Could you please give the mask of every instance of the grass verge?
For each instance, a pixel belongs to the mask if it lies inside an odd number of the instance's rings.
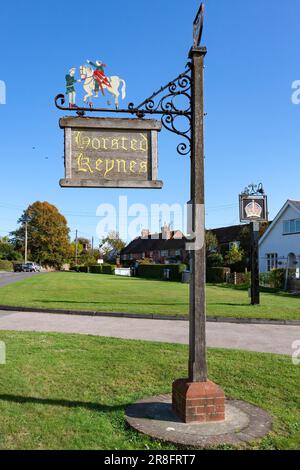
[[[141,279],[137,278],[125,278],[108,275],[99,275],[76,273],[50,273],[46,275],[36,276],[0,288],[0,305],[27,307],[46,309],[61,309],[108,312],[162,314],[160,315],[188,315],[188,285],[177,283]],[[261,293],[261,306],[251,306],[248,292],[214,285],[207,285],[207,310],[208,316],[218,316],[238,318],[259,318],[277,320],[300,320],[300,299],[283,294]]]
[[[130,430],[124,422],[124,411],[127,405],[141,398],[162,393],[169,393],[173,379],[186,376],[187,346],[111,339],[78,335],[0,332],[0,340],[6,342],[7,354],[7,364],[0,367],[0,449],[174,449],[172,445],[153,441]],[[220,384],[224,389],[228,398],[245,400],[263,408],[274,417],[274,428],[270,435],[257,444],[243,446],[252,449],[300,449],[300,381],[299,366],[293,366],[290,357],[226,350],[209,350],[210,378]]]

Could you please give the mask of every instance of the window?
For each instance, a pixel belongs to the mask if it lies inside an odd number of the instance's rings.
[[[300,219],[294,219],[292,220],[284,221],[283,224],[283,234],[287,234],[300,233]]]
[[[168,250],[161,250],[161,254],[160,252],[161,257],[167,257],[168,255]]]
[[[266,255],[267,263],[267,271],[269,272],[278,267],[278,254],[276,253],[271,253]]]

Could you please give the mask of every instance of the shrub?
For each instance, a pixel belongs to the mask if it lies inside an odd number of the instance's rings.
[[[212,253],[207,256],[207,266],[208,268],[215,267],[222,267],[223,265],[223,258],[222,254],[218,253]]]
[[[88,267],[86,266],[79,266],[78,268],[78,272],[83,273],[88,273],[89,271],[88,272]]]
[[[207,268],[206,273],[207,282],[212,283],[224,283],[226,280],[226,274],[229,273],[230,275],[230,268],[220,267],[214,267],[210,268]]]
[[[164,278],[164,270],[169,268],[170,272],[170,281],[181,282],[182,278],[182,274],[188,267],[184,264],[171,265],[153,264],[144,264],[139,266],[137,272],[137,276],[139,277],[153,279],[160,279],[160,280]]]
[[[269,273],[270,285],[270,286],[276,289],[284,289],[285,281],[285,276],[286,272],[285,269],[274,269]]]
[[[274,269],[271,271],[267,273],[260,273],[260,284],[261,286],[271,288],[276,290],[285,288],[285,282],[286,270],[281,268],[279,269]]]
[[[260,273],[259,280],[260,278],[260,286],[267,287],[271,286],[270,285],[270,273]]]
[[[101,274],[102,272],[102,265],[98,264],[100,265],[96,265],[90,266],[90,268],[89,269],[90,273],[95,274]]]
[[[0,271],[13,271],[13,263],[11,261],[5,260],[0,260]]]
[[[115,265],[105,264],[103,264],[102,267],[102,273],[105,274],[113,275],[115,272]]]

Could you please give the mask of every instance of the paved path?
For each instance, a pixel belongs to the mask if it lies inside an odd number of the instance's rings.
[[[41,273],[18,272],[16,273],[8,272],[6,273],[0,272],[0,287],[28,278],[37,275]]]
[[[41,313],[10,312],[0,311],[0,330],[34,331],[41,332],[57,332],[87,334],[91,335],[129,339],[188,344],[188,322],[184,321],[152,320],[103,317],[76,316]],[[236,349],[289,355],[293,354],[292,343],[300,339],[300,327],[294,326],[259,325],[216,323],[207,323],[207,338],[209,347]]]

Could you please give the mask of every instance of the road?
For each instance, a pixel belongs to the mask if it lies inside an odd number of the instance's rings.
[[[22,280],[35,275],[37,275],[40,273],[34,273],[20,272],[14,273],[10,272],[4,273],[0,272],[0,287]]]
[[[0,330],[73,333],[118,338],[186,344],[188,343],[188,322],[184,321],[154,320],[102,317],[78,316],[38,313],[12,312],[0,311]],[[300,326],[254,325],[245,324],[207,323],[207,342],[209,347],[223,348],[291,355],[293,351],[292,342],[300,340]]]

